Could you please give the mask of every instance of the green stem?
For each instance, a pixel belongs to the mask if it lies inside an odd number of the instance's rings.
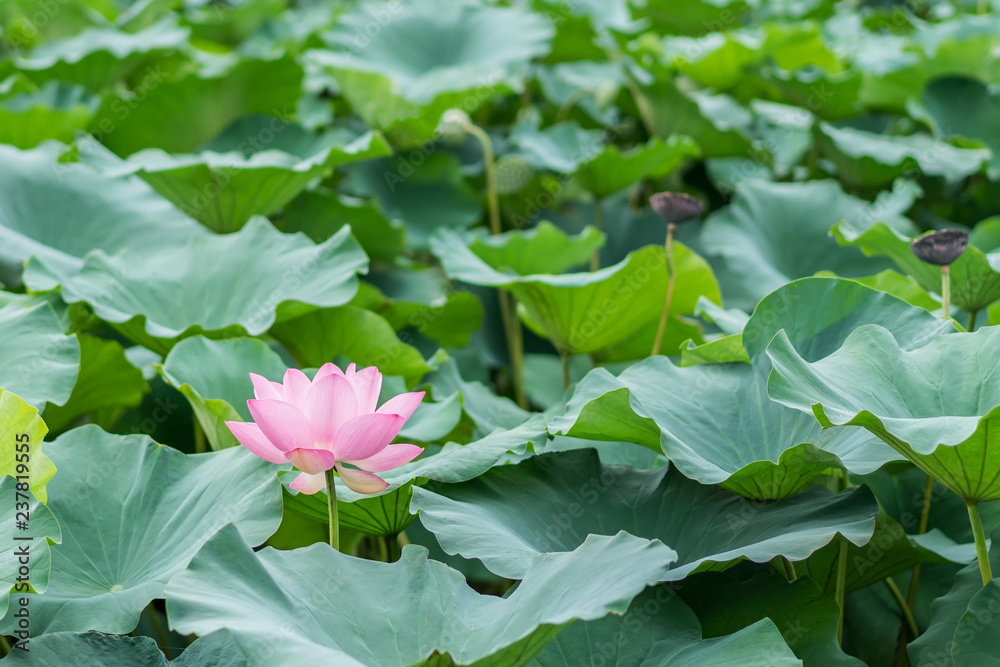
[[[848,543],[846,539],[843,539],[839,546],[837,565],[837,574],[835,586],[835,596],[839,609],[837,636],[838,643],[842,642],[845,611],[846,576],[848,553]],[[844,468],[841,472],[841,490],[846,490],[850,488],[849,472]]]
[[[168,646],[168,639],[163,627],[159,620],[155,609],[151,601],[145,609],[148,615],[151,624],[157,637],[161,649],[168,661],[172,660],[172,656]]]
[[[911,611],[894,581],[890,578],[885,578],[884,581],[897,604],[910,631],[913,637],[917,637],[920,635],[919,628]]]
[[[794,564],[789,561],[785,556],[781,556],[781,561],[783,565],[784,571],[786,577],[789,582],[794,582],[797,578],[797,574],[794,567]]]
[[[603,223],[602,198],[595,198],[594,203],[594,208],[593,225],[599,232],[602,231]],[[590,269],[592,272],[600,269],[600,248],[595,248],[591,257]]]
[[[668,280],[663,309],[661,315],[654,344],[652,349],[651,356],[657,356],[660,352],[664,335],[666,330],[675,284],[675,269],[673,251],[673,243],[676,226],[673,222],[667,224],[667,233],[665,245],[665,253],[668,276]]]
[[[974,331],[976,323],[978,313],[978,309],[970,311],[969,316],[968,324],[966,328],[968,332]]]
[[[388,552],[388,562],[392,563],[398,561],[401,555],[401,548],[398,536],[389,536],[385,538]]]
[[[942,289],[942,312],[944,320],[950,318],[950,270],[948,265],[944,265],[941,267]]]
[[[328,502],[329,530],[329,543],[332,548],[338,551],[340,550],[339,527],[339,518],[336,495],[335,484],[335,477],[334,468],[325,471],[327,488]]]
[[[929,513],[933,496],[934,478],[928,475],[923,502],[920,521],[918,529],[918,534],[923,534],[926,532],[929,520]],[[911,612],[915,605],[919,582],[921,564],[917,563],[913,569],[907,597],[907,604]]]
[[[3,651],[5,656],[10,653],[11,647],[7,640],[5,636],[0,635],[0,647]]]
[[[987,0],[979,0],[978,2],[977,11],[980,16],[986,14],[987,8]]]
[[[568,390],[571,384],[571,356],[568,351],[559,349],[562,363],[562,373],[563,387],[564,391]]]
[[[193,423],[195,446],[196,453],[203,453],[207,451],[205,434],[197,417],[193,418]]]
[[[968,511],[969,515],[976,547],[977,558],[984,587],[993,579],[983,526],[977,503],[967,502]]]

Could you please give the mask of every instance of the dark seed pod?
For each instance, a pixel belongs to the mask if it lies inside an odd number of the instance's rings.
[[[922,261],[935,265],[949,265],[957,259],[967,247],[969,240],[969,234],[966,230],[952,229],[946,229],[924,235],[913,240],[910,245],[911,251]]]
[[[650,196],[650,205],[654,212],[667,222],[680,223],[699,217],[705,211],[702,203],[694,197],[686,193],[662,192]]]

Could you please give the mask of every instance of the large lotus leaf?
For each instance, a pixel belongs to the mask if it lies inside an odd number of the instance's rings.
[[[323,242],[346,225],[351,225],[351,232],[371,259],[390,262],[404,250],[406,233],[403,223],[388,219],[377,207],[349,197],[339,196],[332,192],[317,190],[303,192],[285,206],[278,219],[273,220],[276,227],[285,232],[303,232],[317,243]]]
[[[80,84],[96,92],[102,91],[143,65],[178,50],[187,44],[189,29],[178,26],[175,18],[167,18],[143,30],[132,33],[112,28],[94,28],[86,29],[71,37],[46,43],[34,49],[26,55],[15,60],[15,66],[38,83],[57,80]],[[150,65],[155,70],[160,65]]]
[[[984,588],[978,563],[972,563],[958,572],[950,591],[933,602],[929,624],[923,634],[908,645],[908,653],[912,664],[916,667],[929,667],[943,664],[969,666],[990,664],[995,661],[996,637],[995,623],[996,616],[996,578]],[[992,547],[989,552],[989,560],[994,572],[1000,567],[1000,530],[994,529],[992,536]],[[983,649],[995,651],[992,656]]]
[[[192,556],[224,525],[234,523],[252,544],[260,544],[276,530],[281,517],[280,490],[274,467],[241,448],[193,456],[155,443],[146,436],[111,436],[95,426],[82,426],[63,435],[46,447],[61,472],[50,483],[50,507],[65,532],[62,546],[53,550],[51,579],[46,594],[31,600],[32,634],[56,631],[127,633],[134,628],[144,607],[153,599],[162,596],[167,579],[185,568]],[[15,620],[8,614],[0,624],[8,635]]]
[[[276,118],[256,131],[252,127],[243,129],[260,150],[220,152],[209,150],[190,155],[170,155],[159,149],[147,149],[131,155],[124,168],[139,175],[164,197],[215,232],[226,233],[237,231],[254,215],[269,215],[285,205],[314,179],[337,165],[386,155],[392,152],[380,134],[370,132],[358,137],[330,133],[313,138],[302,128]],[[274,142],[275,135],[287,141],[282,143]],[[270,136],[275,146],[264,140]]]
[[[218,450],[237,445],[238,442],[224,421],[253,421],[245,401],[254,395],[249,373],[253,372],[280,382],[287,367],[278,354],[258,339],[212,340],[199,336],[180,341],[166,357],[159,371],[165,380],[180,391],[188,400],[212,448]]]
[[[664,0],[638,0],[634,5],[634,16],[638,19],[645,18],[650,20],[657,31],[666,34],[675,34],[698,35],[721,30],[743,21],[747,14],[759,4],[758,0],[748,2],[737,0],[694,0],[680,4]]]
[[[392,221],[402,221],[406,225],[408,245],[415,248],[426,248],[431,234],[439,227],[462,229],[470,227],[481,219],[482,207],[479,198],[466,182],[457,157],[447,153],[432,153],[428,155],[419,150],[401,158],[374,160],[352,167],[347,182],[348,189],[356,194],[373,196],[378,202],[384,215]]]
[[[550,421],[551,432],[596,440],[634,440],[659,452],[662,443],[663,452],[684,475],[703,484],[716,484],[755,500],[773,500],[793,496],[811,483],[814,477],[841,463],[836,456],[824,450],[827,442],[841,434],[822,433],[818,424],[808,416],[770,401],[765,390],[769,364],[702,365],[680,369],[664,357],[653,357],[630,367],[617,378],[601,368],[591,372],[576,388],[563,416]]]
[[[445,230],[432,240],[432,246],[450,277],[472,284],[503,287],[511,291],[523,307],[522,316],[529,327],[550,339],[558,348],[574,354],[592,353],[606,361],[626,360],[646,356],[652,345],[663,304],[667,280],[666,260],[662,247],[648,246],[632,253],[616,265],[596,271],[558,275],[518,275],[508,266],[491,266],[490,257],[482,257],[458,235]],[[679,318],[692,312],[701,296],[717,303],[721,301],[712,271],[703,259],[678,242],[674,247],[677,280],[663,349],[669,352],[686,340],[701,337],[698,327]],[[509,232],[497,243],[523,245],[522,233]],[[526,246],[548,242],[546,235],[530,237]]]
[[[38,500],[29,489],[32,480],[27,480],[27,485],[11,476],[4,476],[0,481],[0,498],[4,503],[3,523],[0,527],[0,544],[6,546],[0,558],[0,588],[4,593],[0,602],[0,615],[8,611],[8,592],[16,593],[11,596],[10,605],[16,612],[24,607],[28,608],[29,618],[33,611],[34,596],[29,596],[29,605],[21,605],[19,600],[27,593],[44,593],[49,583],[52,560],[50,545],[62,542],[60,526],[51,510]],[[15,436],[21,433],[10,433],[6,442],[13,443],[3,448],[14,452]],[[4,409],[2,398],[10,393],[2,393],[0,397],[0,412]],[[30,458],[27,464],[29,468],[36,463]],[[7,475],[13,475],[16,471],[10,470]]]
[[[378,494],[358,494],[337,482],[337,494],[341,525],[347,528],[372,535],[397,535],[416,519],[409,509],[413,485],[431,482],[457,483],[472,479],[482,474],[498,463],[508,452],[518,455],[524,454],[529,443],[539,448],[546,440],[544,418],[537,415],[525,423],[509,430],[499,429],[483,438],[468,444],[448,443],[436,453],[426,453],[417,460],[379,475],[390,484],[386,489]],[[325,490],[313,495],[289,492],[286,487],[285,507],[302,515],[323,522],[328,519],[328,500]],[[281,480],[287,485],[295,477],[284,475]]]
[[[764,563],[781,554],[792,561],[802,560],[840,534],[856,545],[865,543],[872,536],[878,507],[869,489],[836,495],[815,486],[787,500],[758,504],[737,495],[688,480],[678,471],[665,469],[640,471],[630,467],[602,466],[594,450],[580,450],[535,456],[517,465],[496,467],[475,479],[463,483],[414,489],[412,507],[420,512],[422,524],[435,535],[446,552],[480,560],[494,573],[516,579],[539,553],[569,551],[581,543],[588,534],[626,530],[632,534],[658,539],[676,550],[680,558],[662,580],[677,581],[696,571],[725,569],[738,559]]]
[[[553,30],[548,20],[526,8],[485,6],[472,1],[424,0],[386,8],[379,2],[362,3],[342,15],[325,38],[334,52],[311,51],[310,56],[334,73],[342,92],[353,108],[371,127],[388,128],[401,121],[416,119],[421,123],[409,145],[419,145],[419,138],[429,139],[440,114],[449,107],[460,107],[471,111],[497,91],[521,91],[530,59],[547,53]]]
[[[709,258],[718,257],[727,272],[722,275],[723,291],[730,305],[749,310],[763,297],[791,280],[811,275],[824,268],[848,277],[870,274],[886,267],[877,261],[869,260],[853,249],[840,248],[829,236],[829,229],[840,220],[869,219],[873,216],[894,217],[900,210],[884,206],[879,208],[844,193],[839,184],[833,181],[815,181],[803,183],[773,183],[749,179],[739,184],[732,204],[711,214],[706,221],[702,235],[702,247]]]
[[[885,292],[914,306],[919,307],[932,313],[941,307],[940,300],[932,296],[915,280],[892,269],[886,269],[871,276],[852,278],[857,282],[882,292]],[[825,276],[829,274],[825,272],[820,272],[816,275]]]
[[[171,581],[167,589],[169,625],[178,632],[204,634],[228,627],[238,647],[252,662],[278,666],[311,662],[349,666],[372,665],[416,666],[449,664],[522,666],[566,625],[576,620],[592,621],[611,613],[623,614],[634,597],[665,574],[675,554],[661,544],[620,533],[614,537],[592,536],[574,552],[540,557],[527,567],[519,587],[505,599],[474,593],[460,573],[428,558],[427,549],[406,545],[398,562],[389,564],[353,558],[321,544],[291,551],[263,550],[255,554],[234,530],[227,527],[206,544],[187,570]],[[299,613],[305,600],[311,613]]]
[[[169,78],[164,73],[152,67],[139,83],[134,94],[121,92],[107,95],[90,127],[91,133],[117,155],[126,156],[146,148],[159,148],[169,153],[191,153],[210,141],[236,120],[250,114],[266,114],[279,118],[295,117],[294,106],[287,106],[300,97],[303,74],[302,67],[293,55],[270,56],[260,59],[231,55],[201,57],[207,61],[200,70],[179,78]]]
[[[284,346],[302,367],[318,367],[340,354],[360,366],[377,366],[383,374],[402,376],[411,388],[431,369],[417,349],[401,341],[390,324],[377,313],[352,305],[317,310],[302,316],[280,322],[271,328],[271,332]]]
[[[0,308],[0,329],[5,333],[0,340],[0,386],[17,393],[30,404],[43,409],[47,401],[61,406],[68,401],[78,376],[81,356],[80,345],[75,336],[65,335],[57,315],[48,303],[41,303],[27,308],[18,303],[10,303]]]
[[[11,144],[22,149],[32,148],[46,140],[53,139],[67,143],[71,142],[76,132],[84,129],[96,111],[99,101],[97,97],[89,94],[81,87],[53,81],[34,92],[24,92],[3,98],[0,102],[0,143]]]
[[[532,414],[521,408],[509,398],[496,395],[484,382],[463,380],[455,359],[445,358],[439,365],[436,371],[427,378],[434,398],[440,402],[457,393],[461,396],[463,411],[473,422],[473,437],[485,437],[499,428],[507,430],[516,428],[528,421]]]
[[[85,302],[105,321],[121,325],[125,334],[156,351],[166,352],[174,339],[202,332],[237,331],[256,335],[265,332],[276,320],[276,308],[289,301],[329,307],[347,303],[357,290],[357,272],[367,270],[367,257],[345,228],[319,246],[300,235],[286,235],[275,230],[265,218],[253,218],[241,232],[227,235],[194,236],[186,246],[127,250],[110,256],[101,251],[90,252],[78,273],[62,272],[32,259],[25,273],[25,283],[32,287],[59,282],[63,299],[68,303]]]
[[[791,652],[773,623],[765,618],[725,636],[702,637],[703,632],[698,618],[667,585],[650,588],[634,599],[627,613],[621,617],[612,615],[599,620],[574,624],[561,632],[528,664],[532,667],[577,667],[583,665],[605,665],[613,663],[617,667],[658,667],[662,665],[699,667],[706,665],[764,664],[783,667],[803,664]]]
[[[113,423],[124,409],[138,406],[149,389],[141,371],[126,358],[124,350],[118,342],[81,333],[77,335],[80,350],[79,373],[69,398],[62,407],[49,402],[44,411],[44,418],[51,431],[61,431],[79,417],[89,414],[91,422],[106,425]]]
[[[917,258],[908,247],[915,230],[906,230],[902,233],[883,222],[870,223],[870,219],[854,221],[846,220],[833,227],[831,233],[840,244],[860,247],[866,254],[888,256],[903,272],[912,277],[927,291],[937,294],[941,292],[941,276],[939,267],[925,263]],[[950,265],[951,301],[955,307],[969,311],[977,311],[988,306],[1000,297],[1000,252],[985,252],[974,246],[969,246],[956,261]]]
[[[923,107],[935,124],[937,131],[947,137],[961,137],[965,139],[979,141],[986,145],[992,152],[988,172],[991,180],[996,180],[1000,174],[1000,104],[983,83],[974,79],[962,77],[949,77],[930,82],[923,92]]]
[[[848,127],[838,128],[821,122],[815,135],[821,152],[836,168],[837,175],[847,184],[864,187],[879,188],[891,184],[895,179],[915,170],[930,176],[940,176],[947,182],[953,184],[979,171],[992,155],[988,149],[960,148],[922,133],[905,136],[893,136],[874,133]]]
[[[135,636],[107,635],[95,632],[80,633],[70,632],[54,632],[31,638],[26,651],[14,650],[5,660],[11,665],[21,665],[27,667],[64,667],[68,656],[72,656],[74,667],[185,667],[251,667],[244,656],[233,643],[229,631],[220,631],[198,639],[183,649],[183,653],[175,660],[169,662],[150,636]]]
[[[576,178],[596,197],[601,198],[619,191],[648,176],[663,177],[678,168],[684,159],[698,156],[700,151],[694,141],[686,137],[671,136],[666,142],[655,137],[647,143],[623,152],[613,145],[606,145],[602,151],[584,164],[576,171]]]
[[[585,56],[593,60],[574,60],[567,62],[560,62],[551,67],[541,66],[534,71],[543,96],[560,108],[580,108],[591,119],[605,126],[613,124],[617,117],[617,111],[613,104],[627,81],[623,62],[600,60],[604,54],[596,53]],[[599,147],[602,142],[599,133],[595,133],[598,138],[595,146]],[[561,123],[551,127],[560,127],[566,125]],[[558,48],[558,38],[554,50]]]
[[[788,645],[805,664],[855,666],[864,664],[855,658],[844,653],[837,640],[837,627],[840,610],[833,597],[825,594],[807,577],[800,577],[791,583],[775,572],[762,572],[746,581],[741,581],[727,573],[705,573],[689,579],[678,592],[681,599],[688,604],[700,620],[704,634],[708,637],[726,636],[769,618],[780,631]]]
[[[32,255],[66,271],[79,270],[83,257],[90,251],[99,248],[111,255],[126,249],[160,249],[185,244],[191,236],[207,237],[210,233],[157,194],[146,184],[134,177],[106,178],[81,165],[57,162],[61,146],[51,141],[27,152],[0,145],[0,178],[7,186],[7,193],[0,201],[0,264],[5,274],[17,270],[11,282],[16,282],[22,264]]]
[[[824,428],[847,424],[864,426],[938,481],[970,503],[1000,499],[1000,457],[990,443],[990,427],[1000,413],[1000,386],[989,362],[1000,350],[1000,328],[986,328],[974,333],[942,335],[920,349],[904,350],[889,331],[878,325],[864,325],[851,334],[838,352],[813,363],[803,360],[785,334],[780,332],[766,350],[775,368],[767,382],[770,398],[813,415]]]
[[[38,410],[12,391],[0,387],[0,442],[5,443],[0,456],[0,474],[16,477],[22,476],[18,481],[24,482],[23,475],[26,474],[31,493],[43,503],[47,501],[47,484],[56,473],[56,468],[51,460],[42,450],[42,441],[49,429],[38,414]],[[16,445],[28,443],[27,451],[18,452]],[[28,472],[18,469],[18,463],[27,464]],[[28,461],[18,461],[17,457],[28,453]]]
[[[594,159],[606,149],[605,138],[603,131],[586,129],[571,121],[558,123],[542,129],[538,129],[537,122],[520,122],[512,128],[509,139],[517,149],[517,153],[537,169],[551,170],[563,174],[572,174],[583,164]]]
[[[521,232],[509,232],[501,235],[475,237],[468,246],[473,253],[496,271],[523,276],[535,274],[548,274],[555,275],[580,268],[588,263],[594,251],[604,244],[604,234],[592,227],[587,227],[575,236],[568,235],[551,223],[544,221],[532,229]]]

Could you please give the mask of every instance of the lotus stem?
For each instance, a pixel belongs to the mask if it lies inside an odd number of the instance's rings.
[[[527,404],[523,389],[523,341],[510,294],[500,288],[498,298],[508,345],[508,353],[511,360],[515,401],[522,408],[527,409]],[[490,226],[492,235],[499,235],[502,231],[495,173],[495,158],[491,138],[483,129],[476,125],[470,123],[465,125],[465,130],[479,141],[482,147],[484,158]]]
[[[567,350],[559,349],[560,353],[562,365],[562,376],[564,392],[569,389],[571,382],[571,356]]]
[[[401,545],[398,536],[385,536],[385,542],[387,549],[387,562],[391,563],[398,561],[401,555]]]
[[[786,578],[790,582],[794,582],[797,578],[797,574],[794,567],[794,564],[787,559],[787,557],[782,556],[780,557]]]
[[[892,579],[888,577],[883,580],[895,600],[908,627],[914,638],[920,635],[919,628],[912,613],[912,612],[903,597],[901,592],[898,587]]]
[[[660,319],[656,336],[652,350],[651,356],[657,356],[660,352],[664,335],[666,330],[674,289],[676,277],[673,250],[674,236],[676,228],[676,224],[672,222],[667,224],[667,234],[665,244],[665,253],[668,276],[668,280],[663,309]]]
[[[207,451],[206,440],[205,434],[196,415],[193,419],[193,427],[195,446],[195,453],[203,453]]]
[[[842,539],[838,549],[837,574],[835,588],[835,596],[839,609],[837,636],[838,644],[842,641],[845,612],[846,578],[846,574],[848,554],[848,543],[846,539]],[[841,472],[841,482],[842,492],[850,488],[849,472],[844,468]]]
[[[970,311],[969,316],[967,327],[966,326],[967,331],[971,332],[975,329],[978,312],[978,308]]]
[[[976,548],[977,558],[982,579],[983,585],[985,586],[990,583],[993,579],[982,521],[977,503],[967,502],[968,511]]]
[[[168,646],[168,638],[164,629],[157,616],[157,613],[151,601],[146,608],[149,619],[159,642],[161,649],[168,661],[172,660],[171,652]]]
[[[329,529],[329,544],[335,551],[340,551],[339,518],[335,487],[335,477],[334,468],[325,471],[327,487],[328,503]]]
[[[5,656],[9,654],[11,650],[11,647],[5,636],[0,635],[0,649],[2,649]]]
[[[923,502],[920,521],[918,528],[918,534],[922,535],[926,532],[929,520],[929,513],[933,496],[934,478],[928,475]],[[908,608],[912,611],[915,605],[918,588],[921,566],[918,562],[913,569],[912,575],[907,597],[907,602]]]
[[[594,226],[599,232],[602,231],[603,225],[602,198],[595,198],[594,205],[594,213],[593,222]],[[600,248],[596,248],[592,253],[590,267],[591,272],[599,270],[600,266]]]
[[[942,291],[942,315],[944,319],[948,319],[950,316],[950,270],[949,265],[941,265]]]

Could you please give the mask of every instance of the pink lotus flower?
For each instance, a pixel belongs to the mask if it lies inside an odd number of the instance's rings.
[[[290,462],[302,472],[289,486],[303,493],[314,494],[325,487],[325,471],[335,468],[346,486],[357,493],[368,494],[380,492],[388,487],[388,482],[371,473],[390,470],[410,461],[422,452],[422,448],[409,444],[390,444],[423,399],[424,392],[405,393],[392,398],[376,409],[383,377],[374,365],[357,371],[352,363],[345,372],[331,362],[320,367],[312,381],[299,369],[288,369],[282,383],[272,382],[257,374],[250,373],[256,397],[246,402],[255,422],[225,422],[234,435],[249,451],[267,461],[280,464]]]

